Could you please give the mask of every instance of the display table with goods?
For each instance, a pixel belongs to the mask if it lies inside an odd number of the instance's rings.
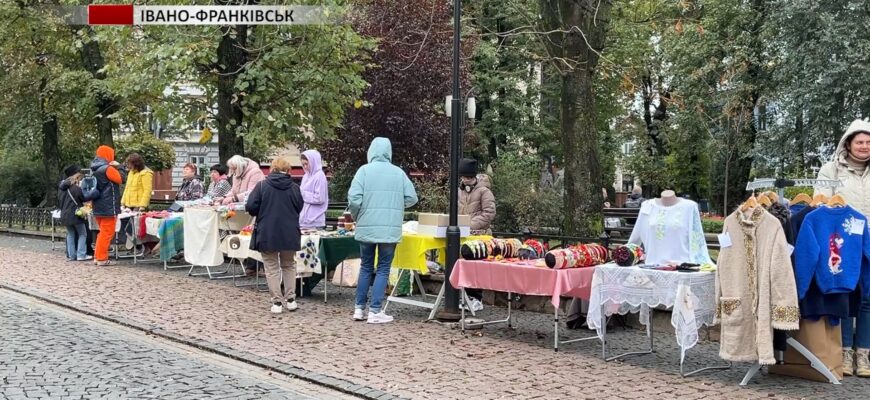
[[[616,263],[598,266],[594,271],[586,326],[595,330],[602,343],[602,357],[608,361],[631,355],[652,354],[654,345],[651,313],[658,307],[672,309],[671,323],[675,330],[676,341],[680,348],[680,375],[685,376],[708,370],[730,368],[730,364],[703,368],[686,373],[684,367],[686,351],[697,344],[701,326],[713,326],[716,315],[716,286],[715,265],[710,258],[703,233],[697,204],[691,200],[677,198],[673,191],[664,191],[661,198],[648,200],[642,204],[628,244],[615,251]],[[630,352],[608,357],[606,317],[616,314],[623,315],[629,313],[640,313],[640,322],[646,326],[649,348],[645,351]]]
[[[706,368],[688,373],[683,370],[686,351],[696,345],[699,337],[698,332],[702,326],[713,326],[716,312],[715,289],[715,276],[712,272],[702,271],[695,272],[691,269],[679,270],[671,266],[663,265],[646,265],[623,267],[613,263],[596,267],[592,278],[587,325],[590,329],[594,329],[602,342],[602,357],[608,361],[631,355],[652,353],[654,344],[652,323],[652,315],[655,308],[660,307],[671,309],[671,324],[674,328],[676,341],[680,349],[680,374],[686,376],[713,368],[730,367],[730,362],[727,366]],[[608,357],[607,348],[606,317],[616,314],[624,315],[631,312],[640,314],[640,323],[645,325],[649,342],[648,351],[632,352]]]
[[[427,253],[434,251],[438,254],[437,258],[440,264],[444,265],[446,258],[446,238],[416,233],[416,220],[404,226],[401,240],[396,247],[391,268],[399,270],[398,277],[399,281],[408,274],[412,276],[423,296],[434,298],[433,302],[422,301],[396,296],[399,285],[394,286],[384,305],[383,310],[386,310],[391,302],[398,303],[430,309],[429,320],[434,319],[435,314],[443,299],[445,281],[441,286],[438,295],[431,295],[425,292],[420,275],[429,273],[429,268],[427,264]],[[467,236],[460,239],[461,244],[471,240],[487,239],[491,236]]]
[[[183,251],[184,247],[183,213],[172,213],[165,211],[151,212],[144,214],[144,226],[146,235],[150,237],[156,237],[160,245],[159,254],[159,260],[164,264],[164,270],[175,268],[179,268],[179,266],[169,266],[170,262],[177,257],[179,252]]]
[[[505,323],[512,327],[512,302],[514,294],[541,296],[548,296],[554,308],[554,350],[558,351],[559,345],[599,338],[595,336],[565,340],[560,340],[560,317],[559,313],[561,297],[569,297],[589,299],[593,274],[597,265],[607,261],[609,253],[605,247],[594,244],[574,246],[544,253],[544,247],[537,241],[529,240],[523,243],[516,239],[490,239],[465,242],[462,247],[463,259],[458,260],[454,266],[450,281],[453,286],[463,291],[467,288],[473,288],[505,292],[509,295],[506,319],[476,323],[467,323],[463,306],[460,324],[462,328],[500,323]]]
[[[347,243],[357,244],[353,239],[353,233],[344,231],[303,231],[300,240],[301,250],[296,253],[295,260],[297,279],[307,278],[317,275],[326,274],[328,262],[332,262],[334,267],[345,259],[358,255],[358,245],[355,254]],[[252,259],[262,264],[262,256],[260,252],[250,249],[252,226],[242,228],[239,234],[228,235],[221,243],[220,250],[233,260],[239,262],[239,267],[244,259]],[[303,281],[302,288],[304,289],[310,282]],[[326,301],[327,292],[324,288],[324,301]],[[258,285],[258,281],[253,285]]]

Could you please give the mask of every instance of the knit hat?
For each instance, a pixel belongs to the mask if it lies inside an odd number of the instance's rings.
[[[96,156],[100,157],[104,159],[109,162],[114,161],[115,157],[115,153],[114,149],[110,147],[105,145],[100,145],[96,151]]]
[[[475,159],[464,158],[459,161],[459,176],[465,176],[472,177],[477,175],[478,171],[478,163]]]
[[[79,172],[80,172],[81,168],[80,166],[74,164],[68,166],[64,168],[63,173],[64,171],[64,176],[68,178],[74,175]]]

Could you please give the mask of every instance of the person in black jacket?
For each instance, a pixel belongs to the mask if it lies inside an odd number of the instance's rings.
[[[256,218],[256,248],[261,253],[265,268],[266,278],[273,304],[271,308],[271,313],[281,313],[285,307],[289,311],[295,311],[298,307],[295,298],[295,282],[296,276],[295,253],[300,250],[301,234],[299,224],[299,217],[303,204],[300,188],[292,179],[288,173],[291,167],[289,160],[280,156],[272,162],[270,174],[254,188],[246,202],[246,211]],[[280,287],[283,281],[284,293]]]
[[[83,261],[90,260],[93,258],[87,255],[87,240],[88,230],[86,225],[86,221],[83,216],[77,215],[77,211],[86,202],[79,184],[83,176],[80,172],[80,167],[76,165],[69,165],[64,170],[64,175],[67,179],[62,180],[59,186],[57,195],[61,212],[60,223],[67,227],[66,247],[68,261]]]

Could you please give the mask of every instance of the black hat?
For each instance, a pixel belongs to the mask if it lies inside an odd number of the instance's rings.
[[[477,175],[478,171],[478,163],[475,159],[464,158],[459,161],[459,176],[467,176],[472,177]]]
[[[81,171],[81,167],[77,165],[70,165],[66,167],[65,167],[63,171],[65,176],[67,178],[72,176]]]

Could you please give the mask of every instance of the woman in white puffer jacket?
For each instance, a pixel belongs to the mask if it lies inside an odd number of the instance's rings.
[[[856,119],[849,126],[840,140],[831,160],[820,169],[817,179],[838,180],[844,184],[836,188],[815,188],[815,194],[824,194],[829,197],[835,194],[841,194],[848,204],[866,216],[870,217],[870,169],[867,164],[870,160],[870,122]],[[861,302],[860,308],[857,313],[857,320],[853,327],[851,319],[843,321],[842,326],[843,366],[845,375],[857,375],[863,377],[870,377],[870,299],[864,297]],[[853,345],[857,348],[857,353],[853,349]]]

